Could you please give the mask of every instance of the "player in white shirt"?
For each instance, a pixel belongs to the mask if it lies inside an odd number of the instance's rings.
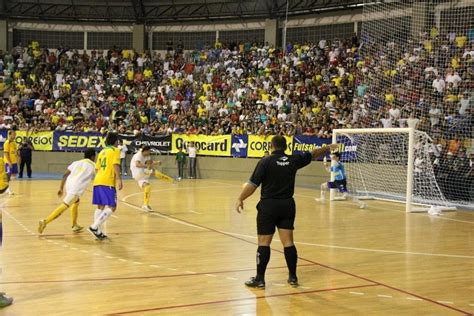
[[[66,195],[61,205],[59,206],[44,219],[39,221],[38,232],[41,234],[49,223],[57,218],[66,210],[71,207],[72,230],[75,232],[79,232],[84,228],[77,224],[78,210],[79,202],[80,198],[96,175],[95,162],[96,154],[94,149],[90,148],[84,154],[84,159],[76,161],[70,164],[63,176],[58,193],[59,198],[63,196],[64,187],[66,190]]]
[[[149,204],[150,202],[150,198],[151,186],[149,180],[150,177],[154,171],[154,167],[161,163],[158,161],[153,161],[151,158],[151,146],[144,146],[143,148],[133,155],[130,165],[130,171],[131,169],[133,179],[137,181],[140,188],[142,188],[144,192],[144,201],[142,209],[149,212],[153,210],[152,209]]]

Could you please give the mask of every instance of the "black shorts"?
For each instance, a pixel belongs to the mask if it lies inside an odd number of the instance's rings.
[[[258,235],[270,235],[275,233],[275,227],[292,230],[294,229],[295,211],[295,202],[293,198],[289,199],[267,199],[261,200],[257,205],[257,231]]]
[[[348,192],[347,188],[347,184],[346,179],[342,179],[344,180],[336,180],[332,182],[328,182],[328,188],[333,189],[338,189],[340,193],[346,193]]]

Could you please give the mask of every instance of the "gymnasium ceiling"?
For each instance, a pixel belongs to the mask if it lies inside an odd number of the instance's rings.
[[[138,23],[155,24],[199,21],[238,20],[247,20],[271,18],[285,18],[287,0],[98,0],[94,1],[90,0],[0,0],[0,18],[6,18],[10,20],[58,21],[99,22]],[[294,16],[347,8],[353,8],[358,4],[363,3],[363,0],[288,0],[289,16]]]

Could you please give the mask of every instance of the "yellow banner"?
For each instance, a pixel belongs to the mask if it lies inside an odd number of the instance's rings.
[[[198,155],[219,156],[231,156],[231,135],[210,136],[200,135],[172,134],[172,148],[171,153],[177,153],[179,148],[183,148],[185,151],[189,142],[194,142],[194,146],[196,147]]]
[[[53,135],[53,131],[43,132],[38,132],[20,131],[16,131],[16,135],[15,142],[20,146],[26,139],[30,140],[33,146],[34,150],[41,151],[52,151]]]
[[[252,135],[248,135],[248,148],[247,157],[263,157],[266,150],[271,154],[271,140],[273,135],[264,136]],[[284,152],[290,156],[292,153],[292,147],[293,137],[289,136],[285,136],[287,144],[287,150]]]

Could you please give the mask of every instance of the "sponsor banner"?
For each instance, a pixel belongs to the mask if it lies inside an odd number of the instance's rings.
[[[358,139],[357,135],[354,135],[354,137],[350,138],[344,135],[342,135],[337,137],[337,142],[339,145],[339,152],[341,152],[341,160],[346,161],[352,161],[356,159],[357,157],[357,147]]]
[[[248,135],[233,135],[232,138],[232,146],[231,153],[233,157],[239,157],[239,158],[243,157],[243,158],[247,157],[248,147]]]
[[[65,132],[54,132],[53,143],[53,151],[83,151],[88,148],[92,148],[99,149],[105,147],[105,140],[106,136],[99,133],[87,133]]]
[[[186,149],[189,142],[193,141],[197,151],[197,155],[218,156],[231,156],[231,141],[232,143],[231,135],[210,136],[202,135],[196,135],[176,134],[172,134],[172,144],[171,153],[177,153],[179,148],[183,148]]]
[[[328,138],[321,138],[313,136],[298,135],[293,137],[293,153],[297,153],[310,152],[314,150],[315,149],[320,148],[332,143],[332,139]],[[319,160],[323,160],[322,156]]]
[[[271,140],[273,136],[270,135],[266,136],[248,135],[248,144],[247,157],[263,157],[266,150],[271,154]],[[293,137],[285,136],[287,143],[287,150],[284,152],[290,156],[292,153],[292,147]]]
[[[171,136],[162,136],[164,135],[157,136],[141,135],[137,136],[131,135],[123,135],[119,135],[120,138],[128,148],[129,152],[136,152],[144,146],[150,146],[153,153],[169,153],[171,150]]]
[[[15,142],[19,145],[23,143],[24,141],[28,140],[32,143],[34,150],[41,151],[51,151],[53,148],[52,144],[53,140],[53,131],[41,132],[17,131],[16,130],[16,135]]]

